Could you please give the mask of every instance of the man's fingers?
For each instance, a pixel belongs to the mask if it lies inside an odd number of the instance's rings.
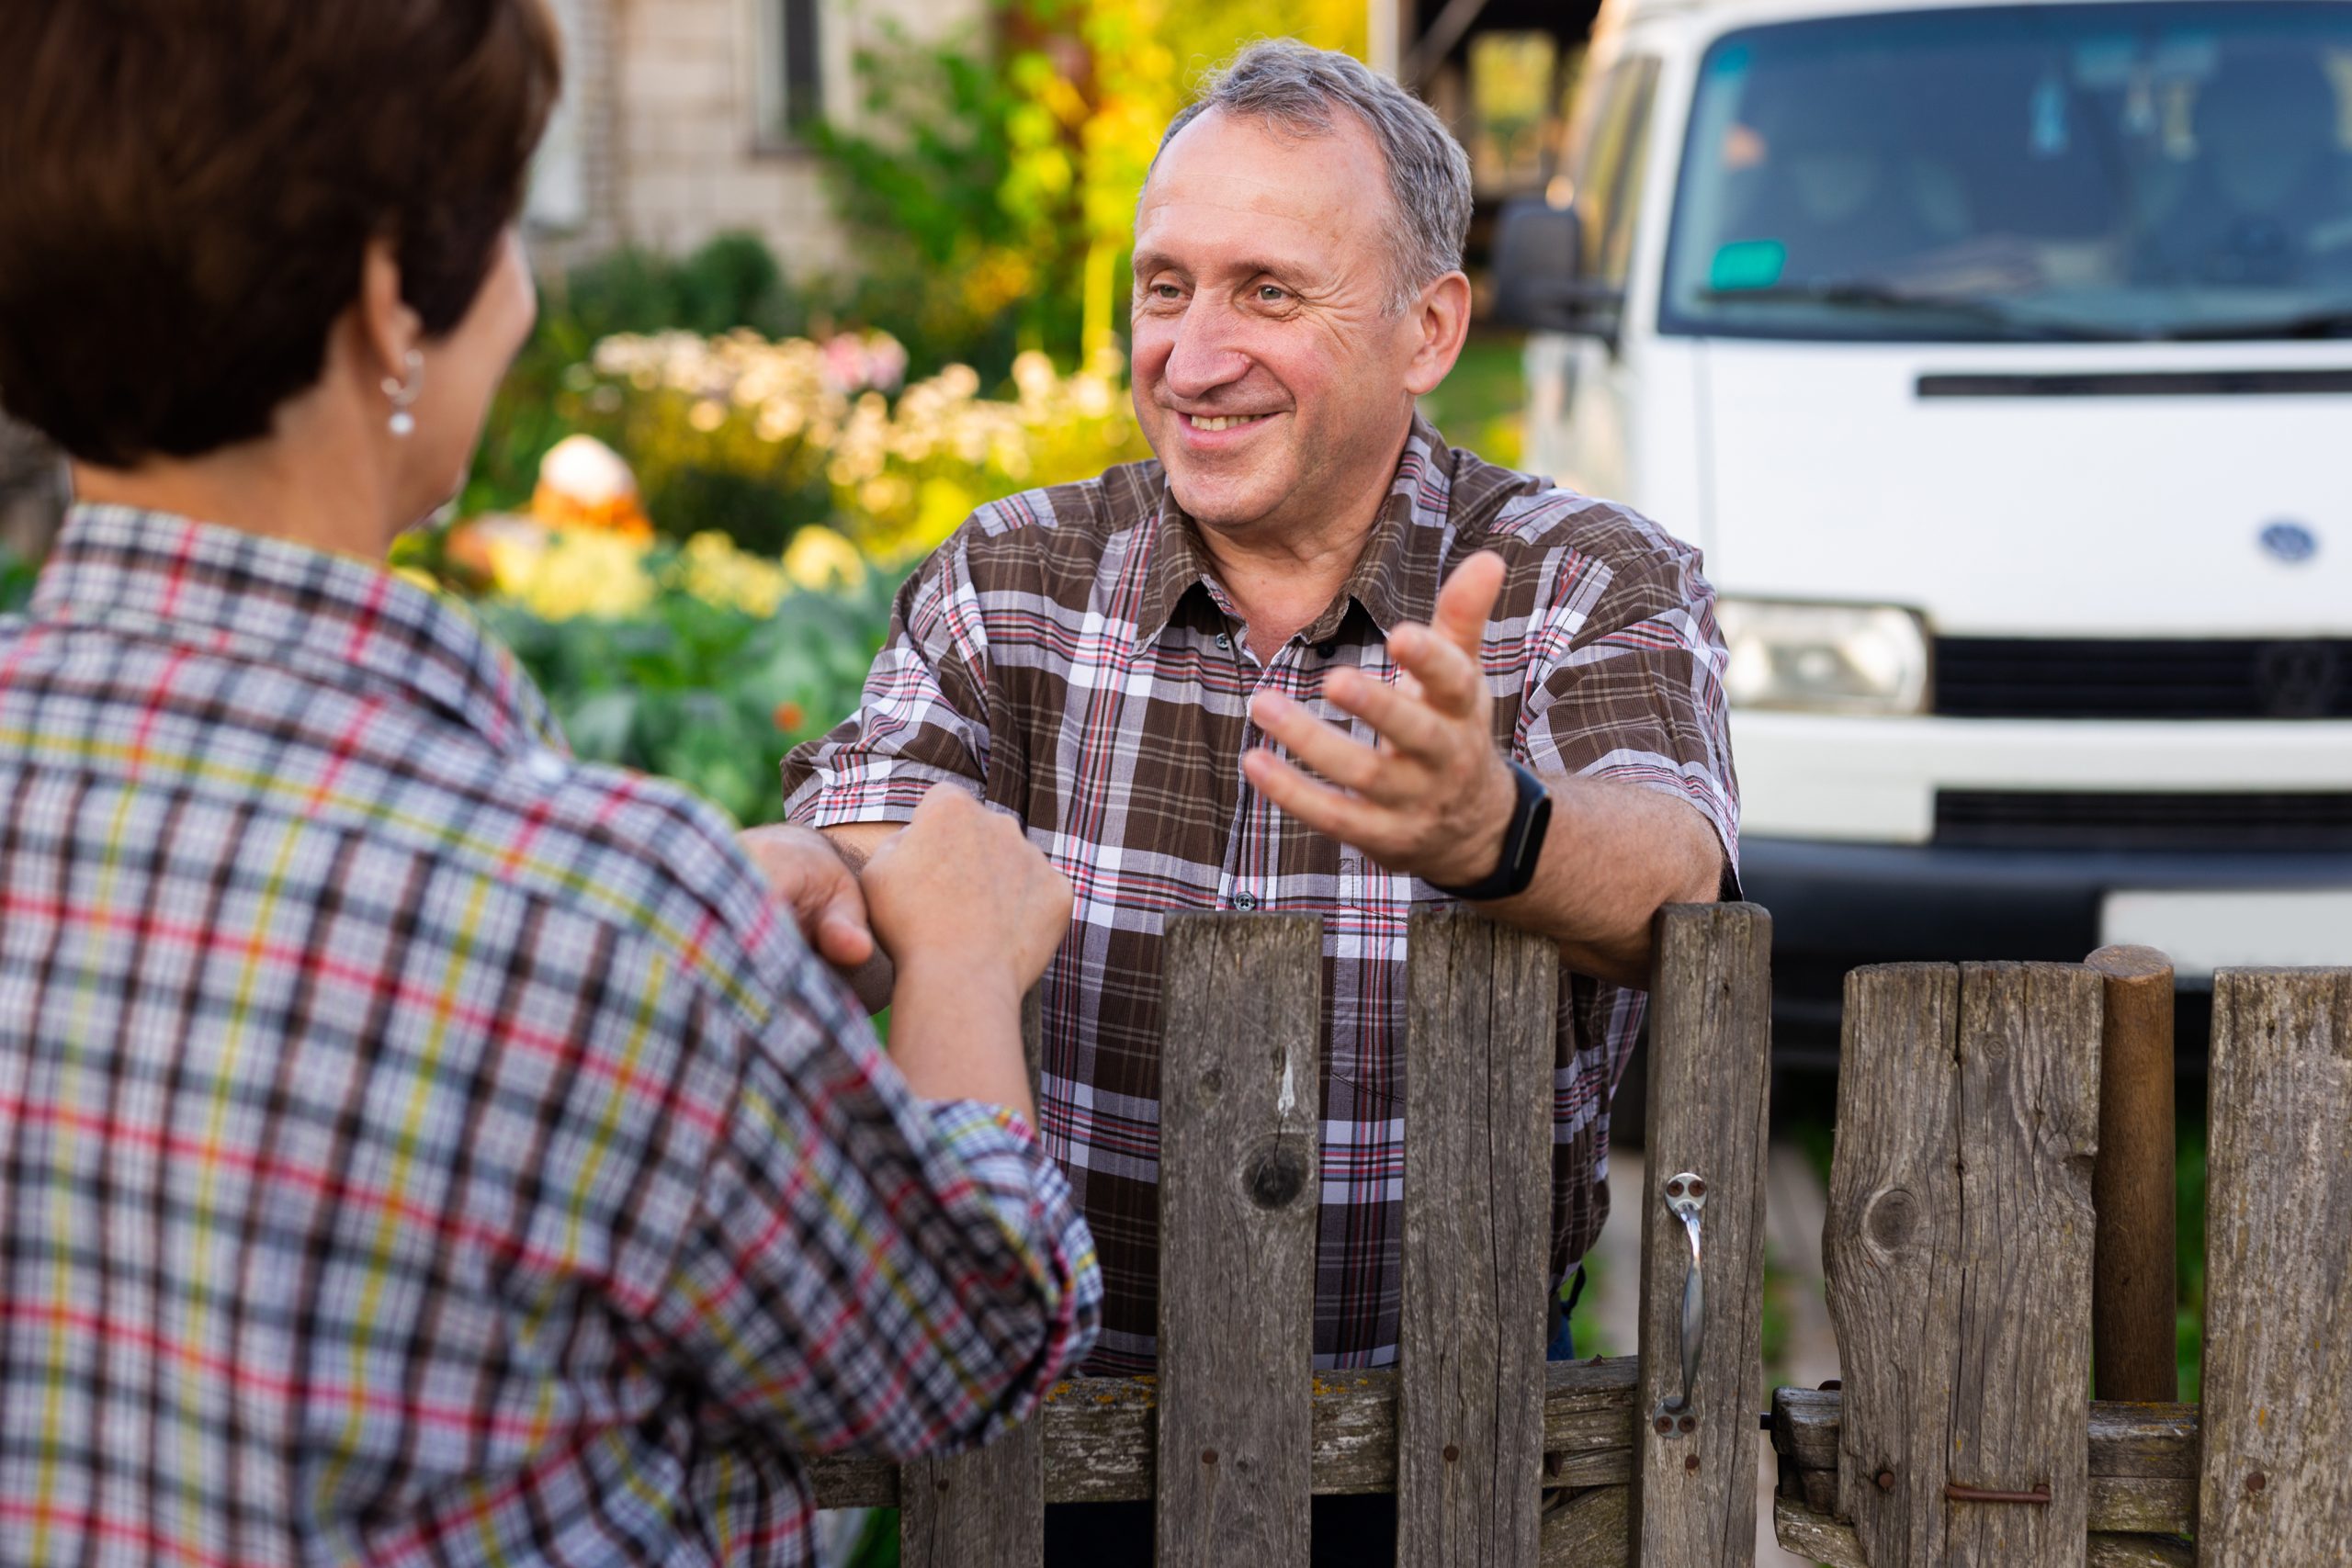
[[[1295,700],[1269,692],[1252,700],[1251,712],[1268,737],[1288,748],[1294,757],[1328,780],[1342,788],[1392,802],[1408,782],[1396,778],[1397,761],[1317,716]]]
[[[1482,550],[1464,559],[1439,589],[1431,626],[1445,641],[1467,654],[1474,666],[1481,663],[1484,635],[1504,581],[1505,564],[1499,553]]]
[[[1377,856],[1389,845],[1389,814],[1383,807],[1310,779],[1295,766],[1261,748],[1244,754],[1243,770],[1252,785],[1274,804],[1311,829]]]
[[[1413,692],[1404,691],[1402,683],[1393,686],[1360,671],[1335,671],[1326,684],[1326,693],[1335,706],[1367,721],[1393,750],[1407,753],[1431,763],[1442,763],[1458,745],[1458,727],[1450,725],[1427,705],[1416,681]]]
[[[1464,651],[1429,627],[1408,622],[1398,626],[1388,641],[1393,656],[1407,676],[1417,682],[1421,699],[1448,716],[1465,719],[1478,714],[1478,697],[1484,687],[1484,671],[1477,657]]]

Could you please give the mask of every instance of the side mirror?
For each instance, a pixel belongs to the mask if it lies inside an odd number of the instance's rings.
[[[1495,311],[1499,321],[1519,326],[1615,339],[1623,293],[1582,276],[1582,218],[1575,208],[1557,209],[1540,199],[1522,198],[1508,203],[1500,216],[1494,247]]]

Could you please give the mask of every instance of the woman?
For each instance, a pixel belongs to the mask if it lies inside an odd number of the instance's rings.
[[[0,8],[0,403],[66,448],[79,497],[25,619],[0,625],[0,1562],[806,1561],[813,1502],[795,1450],[854,1448],[899,1457],[979,1438],[1022,1414],[1092,1338],[1100,1292],[1091,1241],[1031,1134],[1017,1009],[1067,923],[1069,890],[1010,825],[946,790],[863,878],[806,871],[774,897],[712,812],[673,786],[571,761],[530,684],[460,612],[382,570],[388,541],[456,492],[497,380],[532,323],[534,294],[512,224],[559,70],[541,0],[209,0],[202,6],[22,0]],[[887,944],[899,974],[891,1062],[796,929],[796,911],[843,963]]]

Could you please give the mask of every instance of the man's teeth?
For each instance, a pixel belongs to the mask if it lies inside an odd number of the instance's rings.
[[[1220,431],[1251,422],[1258,416],[1229,416],[1220,417],[1191,416],[1193,426],[1197,429],[1204,431]]]

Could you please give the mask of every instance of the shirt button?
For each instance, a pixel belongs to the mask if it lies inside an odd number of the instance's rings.
[[[1337,639],[1328,639],[1316,643],[1315,649],[1317,656],[1324,659],[1330,659],[1336,654],[1338,648]]]
[[[1234,907],[1244,911],[1255,910],[1259,904],[1259,898],[1254,895],[1246,891],[1236,894],[1233,899]]]
[[[1232,640],[1228,633],[1220,632],[1215,636],[1216,646],[1222,650],[1229,650],[1232,645]]]

